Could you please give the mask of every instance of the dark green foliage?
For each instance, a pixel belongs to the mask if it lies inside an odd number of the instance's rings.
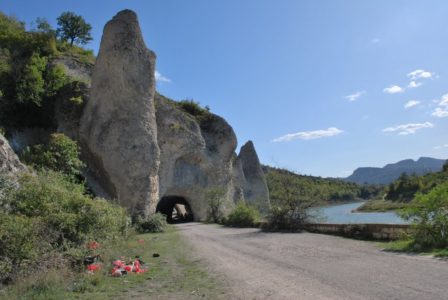
[[[45,91],[44,87],[45,83],[44,78],[44,73],[46,66],[47,62],[46,58],[40,56],[35,52],[31,57],[29,61],[25,66],[19,79],[18,80],[16,88],[16,93],[17,101],[21,104],[33,104],[38,107],[42,106],[42,98]]]
[[[410,202],[414,197],[418,193],[426,194],[430,191],[435,187],[447,181],[448,179],[448,163],[445,163],[441,172],[431,173],[421,176],[403,174],[395,181],[390,184],[387,189],[386,200],[394,201],[399,202]]]
[[[402,202],[410,202],[414,197],[417,192],[423,188],[423,184],[421,178],[414,174],[409,176],[404,172],[397,180],[389,184],[387,191],[385,199],[388,200]]]
[[[65,41],[69,41],[70,45],[77,44],[86,44],[93,39],[92,38],[90,32],[92,28],[90,24],[86,23],[83,17],[72,12],[67,11],[62,13],[57,19],[58,28],[56,32],[58,37]]]
[[[232,211],[227,217],[225,221],[225,225],[229,226],[238,227],[253,227],[259,221],[260,217],[258,210],[252,207],[241,201],[236,206]]]
[[[68,78],[65,74],[64,68],[63,67],[59,65],[55,65],[55,66],[48,68],[47,69],[45,75],[45,96],[49,98],[52,97],[56,96],[57,94],[63,86],[70,82]]]
[[[74,179],[81,177],[81,170],[85,165],[79,158],[80,154],[80,150],[76,142],[72,140],[63,134],[52,134],[47,144],[39,144],[26,149],[22,154],[21,158],[24,162],[33,166],[39,169],[49,169],[54,171],[61,172]]]
[[[149,216],[145,218],[143,218],[139,216],[136,221],[135,223],[135,227],[138,233],[156,233],[163,232],[167,229],[168,225],[167,221],[165,216],[159,213],[157,213]]]
[[[412,202],[412,206],[404,210],[401,214],[401,216],[408,220],[412,221],[415,226],[415,231],[411,238],[413,238],[412,247],[416,250],[421,250],[435,248],[444,248],[448,247],[448,180],[434,188],[426,194],[419,193]]]

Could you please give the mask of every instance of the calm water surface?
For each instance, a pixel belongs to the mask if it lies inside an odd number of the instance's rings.
[[[327,223],[333,223],[337,224],[346,223],[370,223],[393,224],[407,224],[407,222],[399,217],[395,212],[371,212],[373,213],[360,212],[352,213],[352,209],[353,210],[357,208],[363,204],[363,202],[356,202],[354,203],[326,206],[318,208],[317,210],[319,218],[318,222]]]

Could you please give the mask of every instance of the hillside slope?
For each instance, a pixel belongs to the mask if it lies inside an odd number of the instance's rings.
[[[352,175],[351,175],[345,179],[347,181],[362,184],[387,184],[399,178],[402,173],[421,175],[423,175],[434,172],[437,172],[441,170],[445,160],[426,157],[421,157],[416,161],[409,159],[403,160],[392,164],[388,164],[382,168],[368,167],[362,167],[355,170]]]
[[[377,186],[369,185],[362,185],[337,179],[300,175],[284,169],[271,167],[264,165],[263,170],[265,173],[268,186],[272,198],[275,198],[276,192],[282,186],[280,183],[285,181],[292,182],[295,189],[299,190],[304,200],[312,199],[324,203],[328,203],[338,201],[351,201],[359,199],[369,199],[376,196],[380,190]]]

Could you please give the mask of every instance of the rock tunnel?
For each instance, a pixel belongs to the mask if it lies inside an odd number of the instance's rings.
[[[156,208],[156,212],[160,213],[166,216],[168,223],[178,223],[191,222],[194,220],[194,216],[190,206],[184,197],[178,196],[164,196],[158,203]]]

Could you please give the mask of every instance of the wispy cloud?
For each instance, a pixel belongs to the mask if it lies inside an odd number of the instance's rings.
[[[371,38],[371,43],[374,44],[378,44],[382,41],[378,38],[373,38],[372,40]]]
[[[164,82],[168,83],[172,80],[164,76],[159,72],[156,69],[155,74],[155,78],[157,82]]]
[[[422,85],[422,83],[420,82],[412,81],[408,84],[408,88],[416,88]]]
[[[439,145],[434,147],[434,149],[439,150],[437,149],[441,149],[448,148],[448,144],[442,144],[444,145]]]
[[[397,85],[393,85],[391,86],[383,89],[383,92],[389,94],[393,94],[400,93],[404,92],[404,88],[401,87]]]
[[[407,75],[410,79],[414,81],[418,79],[424,78],[429,79],[427,78],[431,78],[435,76],[435,73],[427,71],[421,69],[417,69],[407,74]]]
[[[435,125],[429,122],[424,122],[426,123],[414,123],[404,124],[393,127],[389,127],[382,130],[384,132],[398,132],[399,135],[406,135],[415,134],[418,130],[426,128],[433,128],[434,126]]]
[[[343,133],[343,130],[341,130],[335,127],[329,127],[331,128],[321,130],[309,131],[304,131],[295,133],[287,134],[283,136],[274,139],[273,142],[287,142],[298,139],[307,140],[316,139],[334,136]]]
[[[441,118],[448,117],[448,108],[444,107],[446,108],[437,107],[433,112],[432,114],[433,116]]]
[[[360,97],[366,93],[365,91],[357,91],[356,93],[349,95],[345,96],[344,98],[348,100],[349,101],[355,101]]]
[[[411,108],[416,106],[422,102],[415,100],[411,100],[407,102],[404,106],[405,109]]]
[[[441,99],[434,101],[439,104],[438,105],[432,113],[433,116],[441,118],[446,117],[448,117],[448,94],[446,94],[442,96]]]

